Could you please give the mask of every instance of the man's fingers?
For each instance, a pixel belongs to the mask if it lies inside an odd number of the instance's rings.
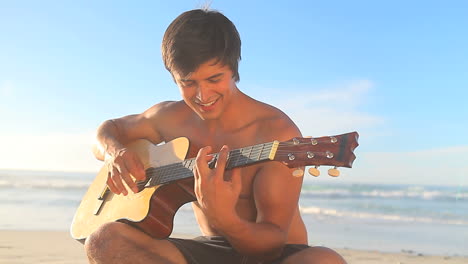
[[[129,170],[132,174],[138,180],[144,180],[146,179],[146,175],[143,164],[142,163],[140,159],[136,154],[135,156],[134,154],[133,159],[131,159],[131,162]]]
[[[123,184],[121,176],[119,171],[116,167],[112,167],[112,175],[111,177],[115,187],[119,190],[119,193],[121,193],[125,195],[129,194],[128,193],[124,185]]]
[[[108,186],[111,191],[112,192],[116,194],[120,194],[121,193],[118,189],[113,182],[112,178],[112,174],[111,171],[108,171],[108,175],[107,182],[106,182]]]
[[[197,158],[201,157],[205,157],[206,156],[210,153],[212,149],[211,146],[207,146],[202,148],[198,151]]]
[[[225,169],[228,157],[228,155],[229,151],[228,146],[224,145],[221,149],[219,153],[218,158],[216,162],[216,175],[217,177],[222,179],[222,177],[224,174]]]
[[[207,172],[209,169],[207,162],[212,159],[207,155],[211,152],[211,148],[210,146],[206,146],[208,147],[201,148],[198,153],[195,161],[195,167],[198,171],[199,170],[200,175],[204,175],[206,174],[202,172]]]
[[[126,166],[121,166],[123,167],[119,167],[120,172],[120,176],[130,189],[132,189],[134,193],[138,192],[138,189],[134,180],[130,175],[129,171],[128,171]]]
[[[193,170],[195,180],[194,183],[194,192],[198,201],[199,198],[200,196],[200,185],[199,174],[197,170],[198,169],[194,169],[194,172]]]

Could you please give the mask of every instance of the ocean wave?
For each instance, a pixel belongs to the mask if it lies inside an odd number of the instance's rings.
[[[68,189],[86,189],[90,186],[90,181],[72,180],[57,180],[59,179],[51,180],[46,179],[42,180],[33,180],[29,181],[21,180],[16,181],[14,180],[0,180],[0,188],[7,188],[28,189],[57,189],[61,190]]]
[[[444,190],[434,190],[426,189],[423,187],[409,187],[400,189],[364,188],[355,188],[351,187],[347,188],[334,187],[326,188],[309,188],[306,186],[301,193],[302,195],[314,197],[337,198],[396,198],[394,199],[407,198],[429,200],[468,200],[468,192],[454,189]]]
[[[356,219],[370,220],[391,221],[397,222],[420,223],[435,223],[439,224],[460,225],[468,225],[468,221],[456,219],[438,219],[433,217],[411,216],[405,216],[393,214],[384,214],[364,212],[351,211],[332,209],[334,208],[308,207],[302,207],[301,205],[300,210],[302,214],[310,214],[323,217],[355,218]]]

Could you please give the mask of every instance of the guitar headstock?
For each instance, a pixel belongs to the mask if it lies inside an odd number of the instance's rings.
[[[345,134],[315,138],[295,138],[279,143],[278,148],[275,155],[274,160],[282,162],[289,167],[294,168],[304,166],[313,166],[317,167],[323,165],[337,167],[346,167],[351,168],[356,157],[353,151],[359,145],[358,140],[359,136],[357,132],[352,132]],[[331,176],[337,176],[335,171],[331,171]]]

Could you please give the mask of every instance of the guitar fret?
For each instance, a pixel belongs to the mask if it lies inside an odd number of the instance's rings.
[[[233,157],[232,156],[232,151],[228,152],[227,160],[226,163],[225,168],[230,168],[232,161]]]
[[[262,155],[262,159],[260,160],[263,160],[268,159],[268,158],[270,154],[271,146],[270,146],[265,149],[269,151],[265,151]],[[266,143],[265,145],[267,145]]]
[[[263,150],[263,144],[261,144],[261,147],[259,155],[257,159],[257,161],[261,159],[260,158],[262,154]]]
[[[265,154],[265,148],[264,150],[265,145],[263,144],[262,143],[262,148],[261,153],[259,159],[259,160],[263,160],[263,158]]]
[[[249,161],[250,157],[249,158],[251,151],[252,153],[252,146],[251,146],[247,149],[248,148],[243,148],[242,151],[242,165],[248,164],[246,163]],[[244,153],[245,150],[245,155]]]
[[[254,146],[250,146],[248,157],[248,158],[245,163],[246,165],[248,161],[251,160],[251,155],[253,147]]]
[[[255,147],[254,145],[252,152],[251,151],[251,156],[252,156],[249,161],[252,162],[258,161],[259,159],[260,153],[261,155],[261,150],[260,145],[256,145]]]
[[[245,156],[244,152],[247,150],[244,148],[242,148],[238,150],[237,151],[236,155],[238,156],[236,164],[236,167],[240,165],[244,165]]]
[[[192,162],[195,160],[193,159],[188,159],[190,160],[185,160],[187,161],[187,165],[185,167],[191,170],[192,170],[193,167]]]
[[[178,180],[194,176],[192,170],[195,164],[195,158],[190,159],[184,160],[179,163],[166,165],[155,168],[148,172],[150,178],[151,178],[147,185],[149,184],[152,186],[169,183]],[[231,169],[237,167],[246,165],[269,159],[270,154],[272,147],[272,143],[264,143],[233,150],[229,152],[226,165],[226,169]],[[213,154],[213,158],[217,160],[219,157],[219,153]]]

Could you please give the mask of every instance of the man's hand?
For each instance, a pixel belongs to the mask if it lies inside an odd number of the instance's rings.
[[[108,173],[107,184],[112,192],[116,194],[120,194],[127,195],[128,193],[127,189],[124,185],[124,181],[128,186],[134,193],[138,192],[138,188],[135,182],[139,180],[144,180],[146,177],[143,165],[136,153],[128,149],[124,148],[117,151],[114,155],[108,156],[106,163],[108,167]]]
[[[233,169],[230,182],[224,179],[224,175],[229,151],[227,146],[223,146],[219,154],[218,160],[216,162],[215,168],[210,169],[208,163],[213,159],[213,155],[207,155],[211,152],[211,147],[207,147],[200,149],[196,158],[196,163],[194,169],[195,184],[194,189],[198,202],[203,211],[215,228],[219,230],[223,230],[229,227],[230,219],[237,217],[236,206],[241,189],[241,177],[239,169]]]

